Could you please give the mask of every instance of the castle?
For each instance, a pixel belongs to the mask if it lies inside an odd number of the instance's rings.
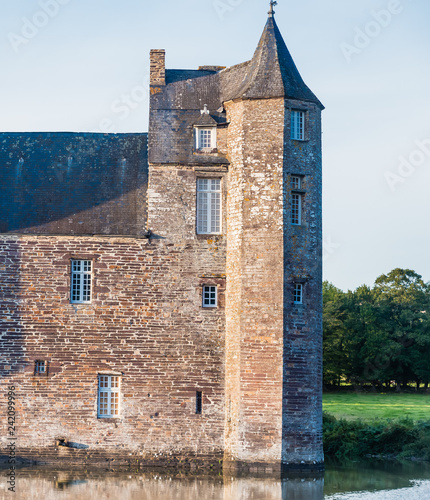
[[[1,340],[0,455],[7,456],[11,422],[6,420],[8,394],[14,390],[16,457],[47,463],[87,463],[109,461],[149,464],[223,464],[224,469],[277,471],[289,467],[322,467],[322,234],[321,116],[322,104],[302,80],[276,24],[272,1],[268,20],[252,60],[229,68],[204,66],[196,70],[165,70],[165,50],[151,50],[149,134],[45,133],[0,133],[0,336]]]

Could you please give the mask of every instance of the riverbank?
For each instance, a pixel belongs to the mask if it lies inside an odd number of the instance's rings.
[[[417,422],[409,418],[391,419],[380,419],[371,421],[338,419],[324,411],[323,429],[324,451],[326,456],[342,460],[346,459],[351,460],[373,457],[381,457],[392,459],[406,459],[418,461],[430,461],[430,420]]]

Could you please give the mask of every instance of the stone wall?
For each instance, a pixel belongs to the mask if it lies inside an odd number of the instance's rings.
[[[230,161],[228,199],[226,332],[226,429],[225,462],[231,466],[244,467],[246,463],[260,462],[287,466],[291,464],[315,465],[323,462],[322,437],[322,395],[321,376],[322,348],[321,245],[322,239],[321,206],[321,113],[319,107],[308,102],[279,99],[232,101],[225,104],[230,125],[228,143]],[[292,175],[301,176],[302,220],[298,226],[291,224]],[[291,141],[291,109],[306,111],[306,135],[304,141]],[[293,296],[295,282],[303,285],[303,304],[295,304]]]
[[[272,99],[226,103],[229,122],[229,145],[231,165],[229,175],[227,271],[228,275],[226,321],[226,462],[257,462],[280,463],[282,444],[283,291],[284,262],[283,255],[283,161],[284,99]]]
[[[0,236],[0,290],[1,302],[0,325],[2,348],[0,360],[2,379],[0,390],[0,414],[6,415],[6,391],[9,384],[16,386],[17,455],[35,460],[52,457],[71,459],[75,456],[123,457],[156,460],[175,458],[221,458],[223,446],[224,402],[224,317],[223,300],[217,309],[202,309],[201,288],[211,270],[210,282],[218,284],[222,297],[225,282],[223,252],[214,250],[213,242],[191,238],[187,240],[171,236],[150,241],[131,238]],[[70,304],[70,267],[72,258],[92,259],[94,263],[94,296],[90,305]],[[99,373],[121,373],[120,419],[97,419],[97,389]],[[49,361],[49,376],[34,376],[35,359]],[[86,445],[86,452],[55,447],[59,439]],[[0,420],[0,454],[6,454],[6,417]],[[197,415],[195,411],[196,390],[203,392],[203,415]]]
[[[285,266],[284,285],[284,375],[283,418],[283,463],[297,464],[302,462],[319,464],[323,462],[322,424],[322,174],[321,143],[321,111],[319,107],[306,101],[287,101],[285,106],[284,163],[284,257]],[[302,224],[297,226],[291,224],[291,174],[302,176]],[[290,134],[291,128],[290,120],[291,110],[302,110],[306,112],[305,141],[293,141]],[[294,304],[293,295],[295,281],[303,284],[303,305]]]

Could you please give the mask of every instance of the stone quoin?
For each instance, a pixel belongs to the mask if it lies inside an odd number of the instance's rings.
[[[275,21],[272,1],[268,19],[252,60],[232,67],[202,66],[195,70],[166,70],[164,50],[151,50],[149,133],[127,134],[57,133],[0,133],[0,377],[0,413],[7,415],[8,386],[15,387],[16,458],[52,464],[96,464],[206,467],[279,473],[284,468],[323,468],[322,438],[322,215],[321,120],[322,104],[302,80]],[[7,456],[8,419],[0,419],[0,455]]]

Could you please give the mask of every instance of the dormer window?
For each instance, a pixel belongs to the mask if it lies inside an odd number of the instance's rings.
[[[203,110],[200,111],[201,115],[198,121],[194,124],[195,132],[195,148],[197,151],[206,152],[204,153],[216,152],[217,144],[216,138],[217,132],[217,122],[211,117],[210,112],[206,104]]]

